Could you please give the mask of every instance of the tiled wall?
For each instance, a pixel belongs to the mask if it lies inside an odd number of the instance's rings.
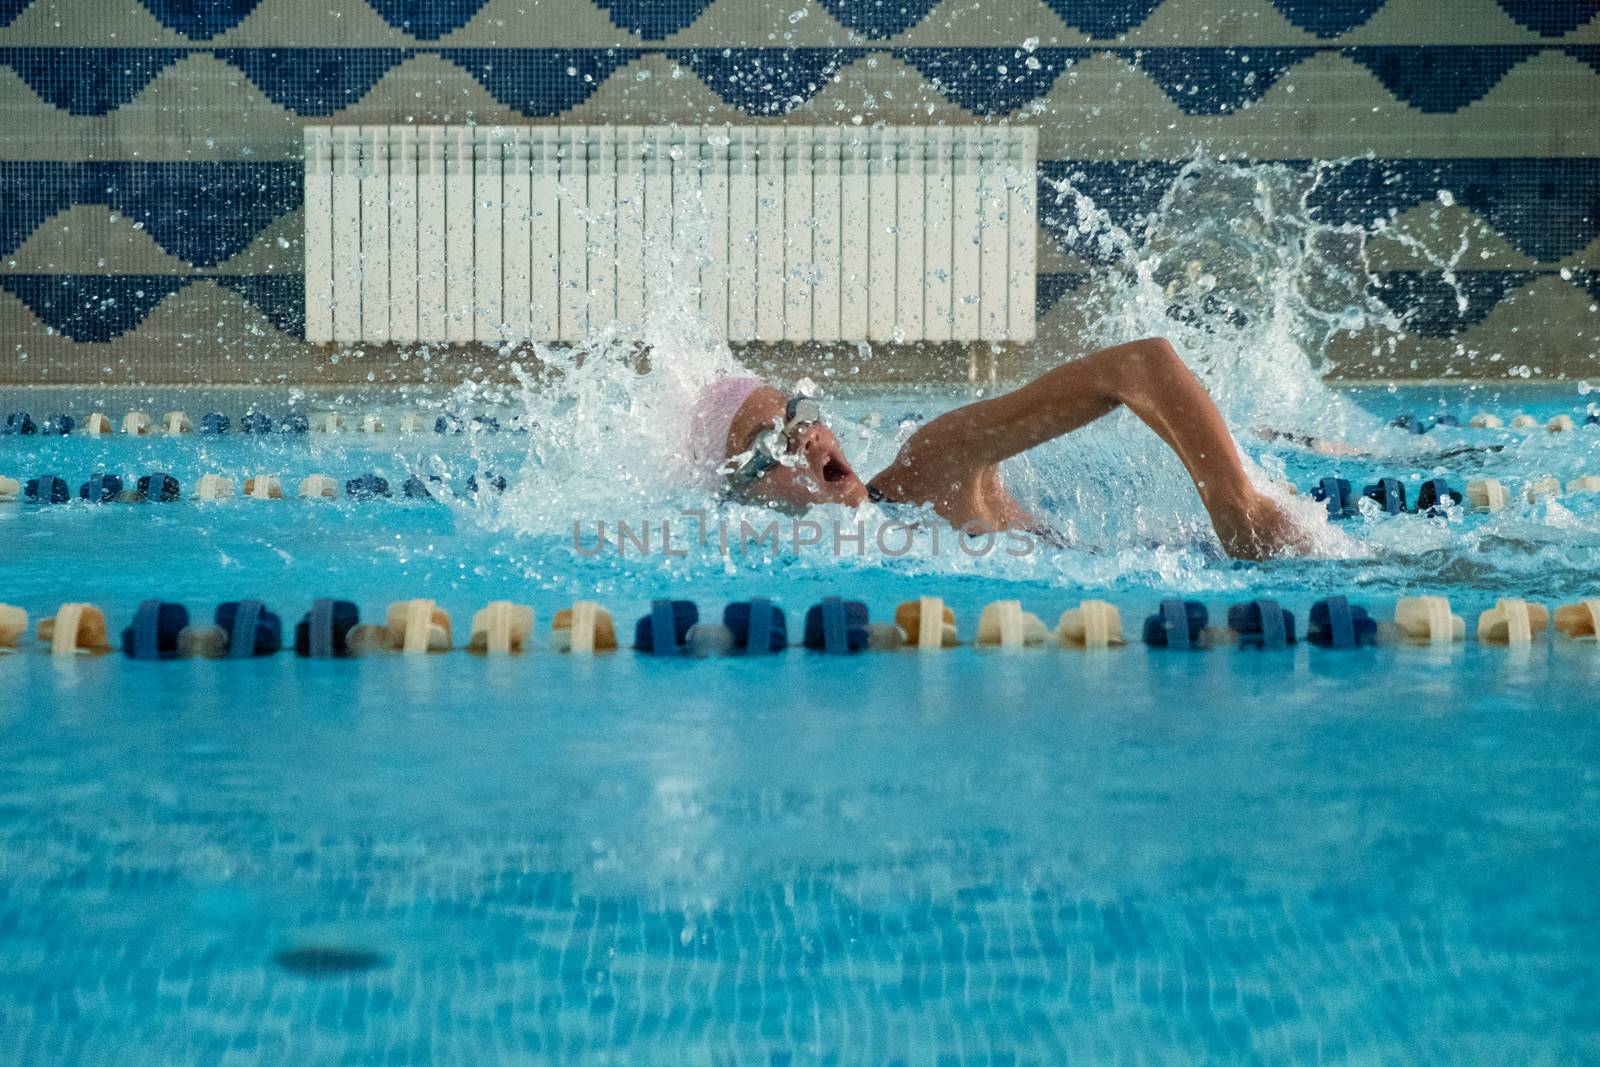
[[[1306,166],[1326,157],[1363,157],[1331,172],[1312,200],[1323,219],[1358,223],[1389,214],[1420,246],[1385,241],[1376,261],[1383,300],[1411,318],[1398,351],[1375,362],[1371,334],[1340,339],[1334,372],[1495,375],[1522,363],[1550,372],[1600,373],[1600,0],[320,0],[0,0],[0,382],[317,381],[411,376],[420,364],[385,352],[337,356],[302,343],[300,129],[302,122],[966,122],[1001,119],[1038,125],[1045,178],[1074,173],[1119,223],[1146,211],[1180,162],[1204,150]],[[1040,345],[1020,362],[1071,352],[1093,257],[1046,208],[1041,228]],[[943,375],[958,362],[949,352],[902,352],[883,361],[903,374]],[[1465,234],[1473,243],[1458,272],[1464,308],[1425,249],[1452,250]]]

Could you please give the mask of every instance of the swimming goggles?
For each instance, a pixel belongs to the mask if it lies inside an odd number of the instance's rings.
[[[773,424],[755,434],[739,465],[731,473],[735,479],[747,481],[757,479],[782,461],[782,457],[788,453],[791,436],[797,431],[821,421],[821,405],[815,398],[801,394],[790,398],[786,406],[785,421],[781,429]]]

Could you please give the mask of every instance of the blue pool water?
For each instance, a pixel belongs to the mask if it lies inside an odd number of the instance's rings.
[[[1578,1063],[1599,1059],[1600,790],[1593,644],[1542,641],[1526,654],[1480,647],[1283,653],[1033,652],[660,662],[634,656],[398,659],[146,663],[0,655],[0,1058],[8,1062],[705,1063]],[[1131,633],[1161,595],[1182,591],[1212,604],[1276,595],[1301,616],[1313,598],[1340,591],[1386,615],[1397,596],[1445,592],[1469,622],[1499,595],[1563,601],[1600,594],[1600,496],[1513,506],[1501,515],[1354,519],[1339,557],[1242,565],[1220,559],[1161,466],[1089,493],[1052,469],[1070,450],[1015,474],[1078,538],[1067,551],[1020,560],[796,554],[581,557],[567,532],[573,492],[539,506],[546,461],[519,438],[337,438],[0,439],[0,473],[172,470],[189,487],[202,472],[337,475],[504,471],[514,484],[504,501],[309,505],[299,501],[1,509],[0,599],[44,616],[61,600],[92,599],[119,625],[154,594],[206,613],[219,600],[258,595],[292,621],[315,596],[349,596],[371,617],[399,597],[435,596],[463,630],[473,610],[497,596],[533,603],[541,624],[577,595],[607,601],[624,629],[664,592],[720,603],[765,592],[797,614],[824,594],[858,595],[880,620],[919,592],[945,596],[969,639],[983,603],[1014,596],[1049,621],[1087,595],[1112,599]],[[1251,442],[1251,454],[1304,488],[1322,474],[1503,478],[1600,472],[1600,428],[1563,435],[1438,430],[1422,445],[1380,424],[1398,410],[1583,415],[1586,396],[1507,389],[1501,395],[1364,393],[1381,456],[1339,459]],[[926,412],[949,398],[878,395],[845,403],[851,417]],[[1082,447],[1145,456],[1137,439],[1112,426]],[[1439,460],[1417,450],[1444,440],[1502,447]],[[1130,501],[1149,521],[1103,514]],[[618,487],[619,510],[652,502]]]

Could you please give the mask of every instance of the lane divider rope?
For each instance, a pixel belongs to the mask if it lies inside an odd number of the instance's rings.
[[[455,645],[450,614],[429,598],[391,603],[380,624],[364,624],[353,600],[316,599],[294,627],[291,647],[299,657],[336,658],[381,654],[422,655],[457,650],[489,655],[514,655],[532,650],[536,622],[533,607],[499,599],[475,613],[466,645]],[[130,659],[251,658],[276,654],[283,646],[281,618],[256,599],[219,604],[210,623],[193,622],[184,604],[144,600],[121,635],[120,647]],[[648,656],[701,658],[730,655],[769,655],[790,646],[786,614],[765,597],[726,605],[720,622],[702,621],[697,604],[685,599],[657,599],[635,625],[632,650]],[[929,596],[898,605],[894,623],[871,623],[865,603],[829,596],[807,610],[801,646],[827,656],[904,648],[931,655],[961,645],[954,614],[941,598]],[[1444,596],[1415,596],[1397,601],[1392,622],[1381,623],[1342,595],[1317,600],[1309,612],[1304,641],[1327,650],[1352,650],[1379,645],[1416,645],[1447,649],[1467,642],[1467,626]],[[1265,653],[1288,651],[1300,641],[1295,615],[1269,597],[1229,605],[1223,625],[1212,625],[1209,610],[1201,601],[1170,598],[1143,622],[1143,642],[1154,650],[1201,651],[1232,645]],[[974,647],[1010,651],[1053,646],[1073,650],[1110,650],[1125,644],[1117,608],[1103,601],[1087,600],[1064,612],[1053,633],[1015,600],[1003,600],[983,608]],[[1481,646],[1531,646],[1551,627],[1566,638],[1600,644],[1600,597],[1558,606],[1503,597],[1477,617],[1476,640]],[[91,603],[67,602],[39,622],[34,633],[39,646],[57,655],[100,655],[113,650],[106,616]],[[555,614],[548,647],[554,652],[587,655],[620,650],[612,614],[596,601],[580,600]],[[30,616],[22,607],[0,604],[0,650],[24,649]]]
[[[234,429],[230,417],[218,411],[207,412],[197,424],[181,410],[166,411],[157,420],[141,409],[125,413],[120,423],[115,424],[106,412],[95,411],[84,417],[81,427],[74,417],[66,413],[36,420],[30,412],[18,411],[8,414],[0,433],[9,436],[67,436],[75,433],[93,437],[118,435],[138,437],[152,436],[227,435]],[[307,413],[292,410],[279,419],[252,407],[239,420],[239,431],[247,435],[288,434],[336,434],[350,432],[344,413],[330,409]],[[470,415],[447,413],[433,415],[410,412],[400,415],[394,424],[394,432],[410,435],[431,432],[436,434],[493,433],[503,429],[499,417],[485,413]],[[374,436],[390,432],[382,416],[371,412],[353,420],[354,431]],[[509,432],[521,432],[520,418],[509,419]]]
[[[292,410],[278,419],[254,407],[240,418],[239,431],[248,435],[279,433],[309,433],[336,434],[352,431],[373,436],[391,432],[383,417],[371,412],[347,421],[343,411],[323,410],[307,413]],[[230,417],[218,411],[207,412],[196,424],[185,411],[167,411],[156,420],[147,412],[135,409],[125,413],[119,425],[123,436],[225,435],[234,429]],[[84,417],[81,427],[73,416],[64,413],[37,419],[26,410],[9,413],[0,431],[7,435],[67,435],[76,432],[91,436],[107,436],[117,431],[106,412],[95,411]],[[1510,429],[1528,432],[1543,429],[1549,433],[1571,433],[1582,427],[1600,426],[1600,412],[1592,404],[1579,420],[1568,414],[1557,414],[1544,421],[1522,412],[1507,419],[1488,411],[1470,416],[1467,426],[1472,429]],[[415,412],[402,413],[393,424],[393,432],[408,434],[431,432],[442,434],[501,430],[499,418],[488,414],[465,416],[448,412],[431,416]],[[1389,426],[1420,436],[1437,428],[1460,428],[1460,420],[1451,414],[1428,417],[1405,412],[1390,419]],[[509,429],[519,430],[519,420],[514,418]]]

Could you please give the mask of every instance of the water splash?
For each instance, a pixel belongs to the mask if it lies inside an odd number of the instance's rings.
[[[1308,202],[1331,166],[1243,165],[1196,159],[1178,171],[1147,212],[1121,227],[1069,174],[1044,188],[1040,212],[1057,219],[1064,250],[1097,266],[1080,299],[1088,349],[1155,334],[1169,337],[1210,389],[1242,443],[1255,480],[1301,516],[1326,556],[1360,556],[1368,547],[1327,526],[1321,506],[1286,498],[1274,481],[1286,477],[1285,458],[1255,436],[1266,428],[1353,441],[1402,454],[1417,447],[1322,381],[1329,346],[1341,332],[1370,333],[1382,347],[1405,327],[1375,293],[1368,243],[1396,237],[1381,223],[1369,229],[1318,222]],[[521,477],[503,500],[481,501],[471,514],[494,531],[514,535],[568,535],[574,521],[600,516],[665,517],[688,507],[744,519],[746,512],[711,499],[684,478],[687,413],[700,387],[720,376],[749,372],[697,309],[702,280],[713,280],[704,216],[687,209],[669,244],[647,248],[655,279],[642,324],[610,327],[571,347],[527,346],[519,350],[513,403],[530,434]],[[1006,477],[1018,498],[1068,536],[1069,550],[1015,559],[868,552],[849,557],[764,556],[757,563],[829,570],[862,565],[941,573],[972,572],[1102,585],[1133,575],[1192,586],[1229,582],[1207,518],[1182,466],[1135,417],[1123,411],[1007,464]],[[983,390],[911,397],[857,390],[831,399],[832,422],[858,468],[868,475],[887,462],[918,420],[903,418],[910,406],[922,419],[966,401]],[[679,570],[740,565],[722,558],[714,543],[661,566]],[[832,509],[816,509],[816,518],[834,522]],[[878,358],[863,347],[857,360]]]

